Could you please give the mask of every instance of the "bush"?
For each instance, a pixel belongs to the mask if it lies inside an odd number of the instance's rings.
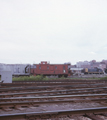
[[[14,81],[29,81],[32,80],[30,81],[35,80],[43,80],[43,75],[38,75],[36,76],[27,76],[15,77],[11,80]]]
[[[67,79],[63,76],[60,78],[49,78],[46,76],[40,75],[36,75],[38,76],[25,76],[17,77],[13,77],[12,81],[31,81],[29,80],[33,81],[36,80],[37,81],[41,81],[52,80],[65,79]]]
[[[107,80],[107,75],[106,77],[100,78],[100,80]]]

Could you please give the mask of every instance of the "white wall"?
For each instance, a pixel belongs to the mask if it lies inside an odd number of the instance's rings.
[[[12,72],[10,71],[1,71],[1,81],[3,81],[3,83],[12,83]]]

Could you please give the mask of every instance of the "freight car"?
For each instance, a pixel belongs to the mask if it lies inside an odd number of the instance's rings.
[[[104,74],[103,70],[99,68],[92,68],[88,69],[90,68],[85,68],[85,70],[84,68],[82,72],[85,74]]]
[[[107,74],[107,68],[105,68],[104,72]]]
[[[71,74],[70,73],[70,72],[68,68],[68,64],[51,64],[45,61],[43,61],[39,64],[34,64],[30,67],[30,71],[31,75],[37,76],[35,75],[41,75],[42,74],[44,76],[56,76],[61,77],[62,76],[66,77]]]

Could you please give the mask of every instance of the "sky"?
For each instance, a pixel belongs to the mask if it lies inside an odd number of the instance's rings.
[[[98,61],[107,60],[107,0],[0,0],[0,63],[13,64],[27,63],[31,64],[35,63],[37,64],[43,61],[50,61],[50,63],[61,63],[71,62],[71,64],[75,64],[79,61],[89,61],[94,60]]]

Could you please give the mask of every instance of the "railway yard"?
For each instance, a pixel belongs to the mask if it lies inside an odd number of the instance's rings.
[[[60,80],[36,81],[15,81],[12,83],[1,83],[0,86],[0,120],[107,120],[107,81],[105,80],[85,80],[65,79]]]

